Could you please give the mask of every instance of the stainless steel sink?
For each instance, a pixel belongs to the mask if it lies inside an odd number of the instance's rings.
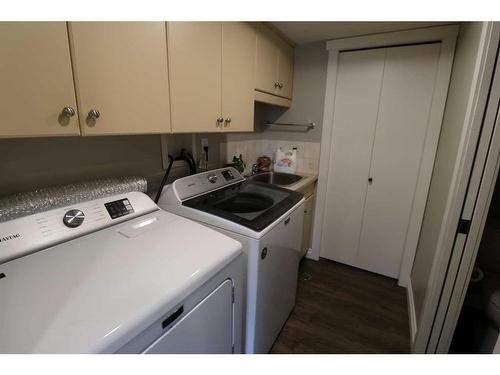
[[[250,176],[248,179],[255,181],[273,184],[286,187],[292,185],[302,179],[303,177],[299,175],[285,173],[275,172],[265,172]]]

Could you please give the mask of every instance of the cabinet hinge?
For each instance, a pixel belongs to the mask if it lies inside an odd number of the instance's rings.
[[[469,232],[471,223],[471,220],[460,219],[458,226],[458,233],[466,234],[466,236]]]

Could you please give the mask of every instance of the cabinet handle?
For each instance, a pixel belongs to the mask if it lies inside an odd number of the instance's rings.
[[[224,120],[222,117],[218,117],[216,121],[217,121],[216,126],[217,127],[222,126],[222,124]]]
[[[100,112],[97,110],[95,109],[93,109],[89,111],[88,116],[90,119],[95,120],[99,118],[100,116]]]
[[[231,118],[229,117],[225,119],[225,125],[223,126],[227,127],[229,126],[231,122]]]
[[[287,225],[290,221],[291,218],[289,216],[286,220],[285,218],[284,224]]]
[[[275,82],[274,85],[275,88],[278,88],[280,84],[277,82]]]
[[[369,177],[368,180],[369,183],[371,184],[373,182],[373,178]]]
[[[65,117],[70,118],[74,116],[75,114],[75,110],[71,107],[64,107],[62,111],[62,115]]]
[[[265,248],[262,249],[261,254],[261,259],[265,259],[267,255],[268,250],[266,246]]]
[[[279,83],[278,86],[280,89],[283,88],[283,83]]]

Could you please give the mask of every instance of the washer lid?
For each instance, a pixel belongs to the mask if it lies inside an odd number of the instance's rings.
[[[206,227],[167,212],[158,211],[0,265],[0,273],[5,275],[0,281],[0,353],[79,353],[114,352],[164,314],[174,307],[241,253],[240,243]]]
[[[262,231],[278,219],[286,212],[303,199],[303,194],[265,183],[249,181],[245,181],[237,184],[231,185],[191,199],[183,201],[182,205],[188,207],[214,215],[238,224],[257,232]]]

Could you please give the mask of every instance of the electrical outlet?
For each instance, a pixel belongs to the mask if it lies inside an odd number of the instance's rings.
[[[201,147],[203,151],[204,149],[204,147],[208,147],[208,138],[202,138],[201,141]]]
[[[201,141],[201,156],[199,159],[199,168],[204,170],[208,170],[208,148],[209,150],[208,143],[208,138],[202,138]]]

